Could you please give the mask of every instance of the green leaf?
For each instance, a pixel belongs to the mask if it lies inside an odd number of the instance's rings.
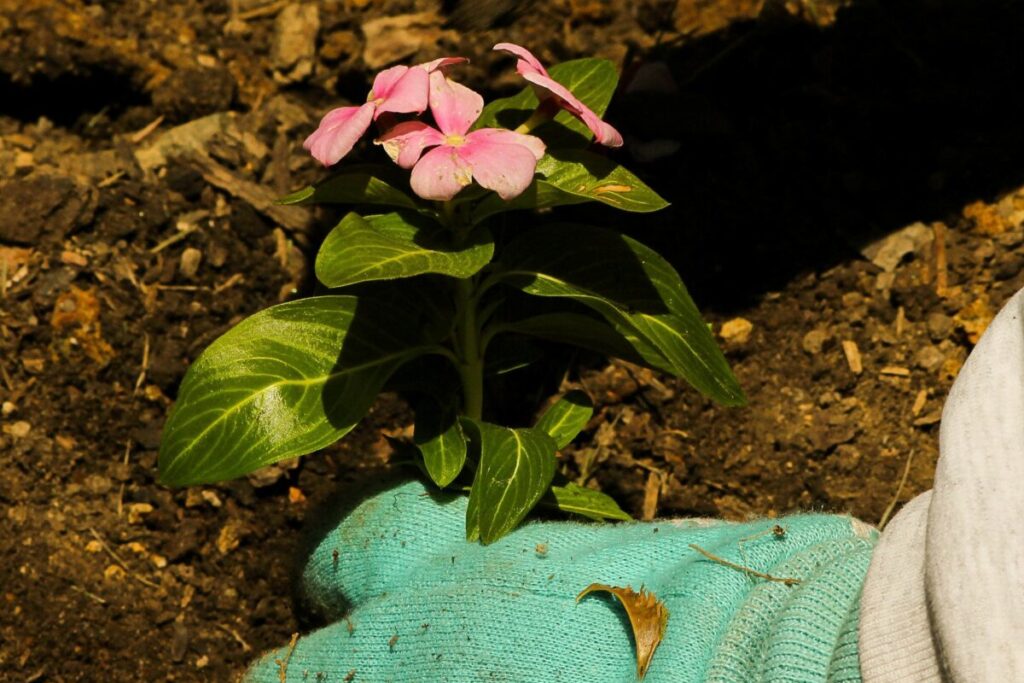
[[[588,226],[548,225],[525,233],[508,245],[501,259],[498,274],[503,282],[535,296],[573,299],[595,310],[632,346],[648,365],[685,378],[698,390],[725,405],[743,405],[745,398],[725,359],[675,270],[657,253],[629,237],[610,230]]]
[[[631,521],[632,517],[621,509],[611,497],[599,491],[583,487],[573,483],[568,483],[565,487],[555,486],[550,487],[558,508],[565,512],[576,514],[598,521],[602,521],[610,519],[626,521]]]
[[[478,466],[469,497],[466,522],[468,540],[480,540],[485,544],[492,543],[514,529],[547,491],[556,470],[555,443],[549,435],[541,430],[529,428],[511,429],[463,417],[462,424],[480,452]]]
[[[590,197],[568,193],[544,179],[536,178],[522,194],[510,200],[505,200],[496,194],[491,193],[474,207],[471,216],[471,223],[475,225],[489,217],[499,213],[516,210],[525,210],[546,208],[555,206],[576,204],[592,201]]]
[[[367,204],[391,206],[422,211],[427,208],[407,193],[403,188],[408,188],[408,181],[404,176],[389,166],[365,164],[347,166],[338,173],[314,185],[302,189],[277,200],[277,204]]]
[[[564,448],[583,430],[593,413],[593,405],[589,397],[583,391],[570,391],[562,397],[545,412],[535,425],[535,428],[543,430],[553,438],[558,449]]]
[[[476,224],[493,215],[507,211],[537,209],[595,201],[626,211],[643,213],[657,211],[670,205],[662,197],[626,168],[603,156],[584,150],[551,150],[538,162],[537,173],[544,177],[536,178],[526,191],[509,202],[492,193],[474,207],[471,216],[472,223]]]
[[[553,66],[549,71],[549,75],[568,89],[599,116],[604,114],[618,83],[618,75],[613,63],[605,59],[587,58],[568,61]],[[484,108],[473,128],[492,127],[502,127],[514,129],[525,121],[540,104],[532,86],[528,86],[516,95],[492,101]],[[588,145],[593,135],[584,124],[567,111],[560,111],[552,120],[537,127],[531,134],[538,135],[551,147],[580,147]]]
[[[439,486],[443,488],[452,482],[461,472],[466,461],[467,444],[453,404],[442,405],[432,400],[425,400],[417,407],[414,431],[414,441],[423,457],[424,464],[430,478]]]
[[[169,485],[194,485],[238,477],[273,462],[315,451],[341,438],[363,417],[386,379],[405,361],[428,350],[438,340],[425,338],[426,321],[419,320],[423,309],[410,294],[406,308],[351,296],[323,296],[277,305],[244,320],[214,342],[189,369],[180,388],[177,401],[164,429],[159,460],[162,482]]]
[[[456,249],[452,244],[450,232],[431,219],[411,212],[395,212],[363,218],[355,213],[348,213],[326,238],[316,258],[315,269],[317,277],[324,285],[334,288],[361,282],[402,278],[431,273],[460,278],[469,278],[490,262],[494,251],[494,243],[487,229],[475,230],[466,244]]]
[[[512,339],[507,336],[499,336],[489,344],[485,361],[485,376],[500,376],[530,366],[545,357],[543,351],[535,344],[523,339]]]
[[[626,168],[605,157],[586,150],[553,150],[538,162],[537,172],[544,177],[544,181],[556,190],[580,200],[597,201],[624,211],[645,213],[660,210],[670,205],[664,199]],[[549,201],[553,201],[549,196],[544,197]],[[562,204],[571,202],[557,201]]]
[[[568,344],[632,362],[643,365],[645,361],[627,339],[606,323],[591,316],[573,312],[556,312],[537,315],[506,323],[502,327],[503,331],[512,332]]]

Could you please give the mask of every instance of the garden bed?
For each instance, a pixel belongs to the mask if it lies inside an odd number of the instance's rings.
[[[322,113],[345,98],[362,99],[374,71],[393,62],[461,53],[473,59],[464,76],[472,86],[503,95],[518,87],[508,61],[488,51],[499,39],[523,43],[548,62],[596,54],[616,61],[625,75],[608,117],[627,137],[622,157],[673,206],[622,227],[672,260],[718,336],[750,402],[739,410],[716,407],[683,383],[621,362],[551,352],[566,370],[563,388],[582,388],[595,399],[596,413],[582,436],[560,455],[564,474],[610,493],[635,517],[690,515],[742,518],[805,509],[850,512],[872,523],[931,484],[942,401],[961,364],[994,312],[1024,283],[1024,100],[1019,92],[1021,12],[1010,6],[940,8],[926,3],[788,3],[612,2],[480,3],[509,13],[461,15],[456,3],[330,1],[295,9],[263,0],[89,3],[30,1],[0,7],[0,514],[0,666],[19,680],[230,680],[257,654],[304,627],[292,614],[290,574],[303,522],[329,495],[390,468],[394,441],[411,435],[411,413],[400,395],[385,394],[359,428],[325,452],[227,484],[175,491],[156,484],[160,432],[186,367],[216,335],[255,310],[313,291],[309,259],[338,212],[274,206],[272,199],[324,175],[300,147]],[[545,399],[512,374],[499,400],[528,420]]]

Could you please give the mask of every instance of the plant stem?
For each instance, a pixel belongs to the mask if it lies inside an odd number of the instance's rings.
[[[481,420],[483,409],[483,350],[481,343],[477,307],[479,302],[477,277],[456,280],[455,302],[457,319],[455,329],[454,350],[458,360],[456,367],[460,376],[463,392],[463,408],[466,416],[473,419]],[[455,245],[459,246],[468,236],[468,226],[461,225],[451,201],[442,203],[441,210],[442,219],[453,232]]]
[[[480,331],[477,326],[476,317],[476,304],[473,279],[464,279],[457,282],[457,294],[460,319],[457,325],[457,333],[460,337],[461,357],[458,369],[462,383],[464,398],[464,409],[467,416],[474,419],[481,419],[483,404],[483,359],[480,344]]]
[[[531,114],[529,118],[516,128],[515,132],[523,134],[529,134],[534,129],[552,118],[559,110],[559,108],[553,99],[548,99],[541,102],[535,111]]]

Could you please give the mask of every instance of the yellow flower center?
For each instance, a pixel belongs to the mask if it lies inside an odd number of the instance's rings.
[[[453,146],[455,147],[463,145],[466,141],[465,137],[458,135],[447,135],[445,138],[445,144],[449,146]]]

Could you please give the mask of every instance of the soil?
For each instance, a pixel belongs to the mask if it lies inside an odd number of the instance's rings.
[[[313,291],[308,259],[337,212],[275,207],[272,198],[322,177],[300,145],[327,107],[363,97],[374,72],[389,64],[458,53],[472,57],[463,80],[496,95],[519,87],[508,62],[487,50],[501,39],[528,45],[546,62],[596,54],[616,61],[625,76],[608,118],[627,136],[619,157],[673,203],[666,212],[623,220],[622,228],[662,251],[677,267],[718,335],[749,398],[748,407],[723,410],[676,380],[619,362],[569,355],[564,387],[582,387],[598,406],[585,433],[561,454],[564,475],[611,493],[636,517],[693,515],[741,518],[803,509],[850,512],[872,523],[931,484],[943,400],[960,366],[995,311],[1024,283],[1024,54],[1018,49],[1024,14],[1014,3],[858,2],[842,7],[824,0],[460,2],[333,0],[303,4],[262,0],[174,0],[166,3],[0,0],[0,550],[0,679],[15,681],[233,680],[256,655],[306,626],[293,614],[290,584],[302,524],[331,494],[390,468],[392,440],[409,436],[412,416],[401,396],[383,394],[361,427],[326,451],[222,485],[174,491],[155,483],[160,431],[184,371],[210,341],[254,310]],[[529,416],[544,399],[523,376],[503,400]],[[605,222],[604,212],[581,206],[575,215]]]

